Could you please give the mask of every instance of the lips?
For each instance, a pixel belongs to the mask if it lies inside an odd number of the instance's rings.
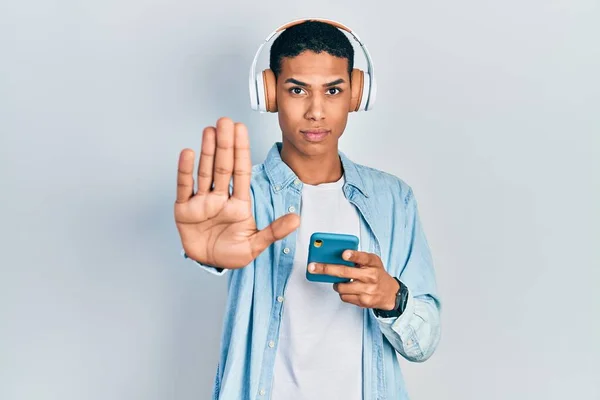
[[[330,132],[330,130],[323,128],[312,128],[305,130],[301,130],[301,132],[305,138],[309,141],[313,142],[317,142],[323,140]]]
[[[321,128],[317,128],[315,129],[310,129],[300,131],[303,133],[312,134],[316,134],[327,133],[330,131],[327,129]]]

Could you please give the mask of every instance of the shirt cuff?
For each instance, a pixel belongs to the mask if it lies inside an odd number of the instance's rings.
[[[421,303],[425,304],[420,299],[415,299],[409,291],[406,307],[404,311],[399,317],[381,318],[375,317],[378,322],[380,329],[396,349],[409,359],[422,359],[423,353],[420,346],[418,333],[419,327],[424,320],[418,313],[423,311]]]
[[[228,270],[228,269],[219,268],[203,264],[195,260],[194,260],[187,255],[183,249],[182,248],[181,253],[181,254],[185,259],[189,259],[202,269],[213,275],[220,276],[224,275]]]

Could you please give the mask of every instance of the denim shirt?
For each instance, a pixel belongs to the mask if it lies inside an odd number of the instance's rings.
[[[411,188],[405,182],[390,174],[352,162],[343,152],[338,151],[345,175],[344,196],[357,208],[360,218],[360,236],[361,250],[379,255],[387,272],[392,276],[398,277],[410,290],[406,309],[400,317],[378,318],[371,309],[364,308],[363,341],[363,400],[409,399],[397,358],[398,354],[410,361],[423,362],[432,355],[440,339],[440,300],[436,292],[436,285],[431,253],[419,218],[416,201]],[[222,329],[219,360],[214,378],[213,399],[269,400],[286,286],[292,267],[295,253],[296,231],[272,244],[246,267],[233,270],[221,269],[193,262],[212,274],[228,277],[228,294]],[[253,166],[251,185],[252,208],[258,229],[263,229],[276,219],[294,209],[299,209],[303,183],[280,158],[281,142],[276,142],[263,163]]]

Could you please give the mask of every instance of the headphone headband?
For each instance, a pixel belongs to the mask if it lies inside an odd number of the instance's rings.
[[[249,74],[249,87],[252,106],[258,108],[258,83],[256,80],[256,64],[263,47],[277,34],[291,27],[307,21],[317,21],[327,23],[347,32],[358,42],[367,62],[367,71],[370,79],[369,90],[367,94],[367,98],[366,109],[368,109],[372,94],[375,88],[374,79],[374,72],[373,63],[367,48],[362,42],[356,33],[346,26],[336,21],[322,18],[303,18],[301,19],[293,20],[279,27],[266,37],[264,41],[259,47],[254,57]]]
[[[315,21],[324,22],[351,33],[353,31],[346,26],[338,22],[332,20],[320,18],[304,18],[302,19],[295,20],[285,24],[276,29],[275,32],[282,31],[295,25],[297,25],[307,21]]]

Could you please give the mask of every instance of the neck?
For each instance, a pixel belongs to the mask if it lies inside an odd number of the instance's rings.
[[[312,156],[310,155],[304,155],[294,149],[291,144],[283,142],[280,154],[283,162],[290,167],[303,183],[311,185],[316,185],[324,183],[336,182],[341,178],[343,171],[341,160],[337,151]]]

